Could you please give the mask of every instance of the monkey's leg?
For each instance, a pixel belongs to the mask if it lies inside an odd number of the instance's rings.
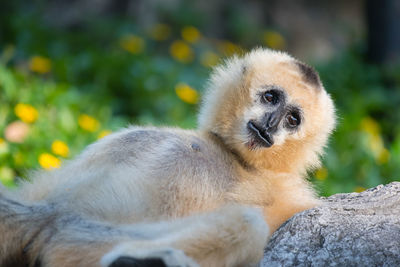
[[[131,225],[129,229],[91,221],[72,214],[67,214],[48,204],[26,205],[2,196],[0,191],[0,266],[4,267],[27,266],[61,266],[65,267],[86,266],[100,266],[100,261],[103,256],[118,244],[129,242],[147,243],[143,241],[158,232],[143,230],[145,229],[155,229],[161,224],[137,226]],[[181,263],[191,263],[187,266],[198,266],[180,251],[170,248],[171,255],[166,259],[178,266],[186,266]],[[130,265],[137,266],[149,266],[149,260],[144,261],[127,259]],[[151,266],[166,266],[163,260],[154,259]]]
[[[193,266],[189,264],[176,265],[168,262],[168,256],[175,253],[175,250],[178,249],[188,256],[193,259],[202,266],[245,266],[256,265],[262,257],[264,247],[268,238],[269,232],[260,210],[252,208],[240,206],[227,206],[214,212],[208,213],[202,215],[192,216],[170,222],[167,227],[159,225],[169,232],[160,233],[156,226],[154,229],[158,236],[144,242],[129,242],[118,245],[102,259],[102,266],[130,266],[122,263],[128,259],[141,260],[146,261],[146,259],[162,259],[169,266]]]
[[[38,210],[34,215],[30,209],[23,205],[14,201],[4,198],[2,193],[0,191],[0,266],[25,266],[28,260],[28,256],[24,252],[24,248],[28,245],[30,241],[38,232],[42,224],[40,217],[42,211]],[[28,217],[31,217],[32,220],[27,228],[27,223],[29,222]]]
[[[111,226],[83,219],[77,215],[60,213],[50,205],[36,205],[28,206],[5,198],[0,195],[0,266],[33,266],[37,264],[44,266],[98,266],[103,255],[115,248],[103,258],[103,263],[115,263],[111,266],[149,266],[149,264],[159,264],[151,266],[197,266],[191,258],[206,266],[232,266],[257,262],[261,256],[268,232],[268,228],[262,218],[261,214],[252,209],[241,207],[228,207],[212,213],[176,220],[169,223],[160,223],[141,225],[132,225],[128,228]]]
[[[86,266],[99,266],[101,257],[113,247],[117,244],[129,240],[134,240],[135,234],[121,231],[115,227],[108,226],[104,224],[89,221],[72,214],[62,214],[55,208],[50,205],[45,204],[31,205],[26,205],[7,198],[0,192],[0,266],[4,267],[27,266],[61,266],[65,267]]]

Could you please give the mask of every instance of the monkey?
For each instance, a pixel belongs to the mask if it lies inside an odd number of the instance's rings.
[[[0,191],[0,264],[24,259],[31,265],[52,266],[256,266],[263,254],[263,249],[272,233],[284,222],[296,213],[319,205],[320,201],[306,177],[309,170],[320,166],[320,158],[336,123],[334,103],[324,87],[317,72],[311,67],[286,53],[263,48],[257,48],[241,56],[233,56],[212,71],[199,112],[197,129],[191,130],[170,127],[132,126],[109,135],[90,145],[79,156],[57,169],[36,172],[30,182],[22,182],[14,192]]]

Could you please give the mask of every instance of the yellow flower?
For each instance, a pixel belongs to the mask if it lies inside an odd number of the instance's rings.
[[[190,104],[194,104],[198,103],[199,96],[198,95],[197,91],[188,85],[184,83],[180,83],[176,85],[175,90],[176,93],[179,98],[183,101]]]
[[[167,40],[171,33],[171,29],[168,25],[164,24],[157,24],[153,26],[150,31],[150,35],[154,40],[158,41],[162,41]]]
[[[369,117],[365,117],[367,118],[363,118],[360,125],[363,132],[364,131],[367,135],[367,145],[368,147],[375,159],[378,164],[384,164],[388,162],[390,158],[390,153],[384,146],[384,142],[382,137],[380,134],[381,131],[379,123],[377,122],[373,119]]]
[[[376,159],[377,163],[382,165],[383,164],[384,164],[388,163],[391,155],[389,151],[385,148],[383,148],[380,152]]]
[[[30,59],[29,64],[29,69],[30,67],[31,71],[36,72],[41,74],[48,73],[51,69],[51,60],[48,58],[40,56],[34,56]]]
[[[10,183],[14,180],[15,174],[15,172],[10,168],[5,166],[1,166],[3,167],[0,167],[0,181],[5,184],[9,184]]]
[[[131,34],[124,37],[120,40],[120,46],[125,50],[133,54],[137,54],[143,51],[144,50],[145,42],[141,37]]]
[[[39,157],[39,163],[44,169],[59,168],[61,164],[61,162],[59,159],[52,155],[48,153],[41,153]]]
[[[218,48],[223,55],[230,56],[234,54],[238,54],[242,52],[241,48],[237,45],[231,42],[227,41],[223,41],[218,44]]]
[[[84,130],[91,132],[95,132],[99,127],[100,125],[99,121],[92,117],[86,114],[83,114],[79,116],[78,121],[79,126]]]
[[[361,128],[363,131],[372,135],[379,135],[380,131],[380,125],[373,119],[369,117],[366,117],[362,119],[361,124]]]
[[[365,188],[360,186],[356,186],[358,187],[355,187],[354,191],[359,193],[364,191],[367,189]]]
[[[382,137],[379,135],[369,135],[368,138],[369,143],[368,144],[369,148],[373,154],[374,156],[378,157],[378,156],[384,148],[384,143]]]
[[[206,67],[212,67],[216,65],[219,61],[219,59],[218,55],[213,52],[209,51],[206,52],[201,55],[201,56],[200,60],[202,65],[204,65]]]
[[[15,106],[14,111],[17,117],[18,117],[23,121],[27,123],[32,123],[37,120],[38,116],[38,112],[32,105],[20,103]]]
[[[286,44],[285,40],[281,34],[275,31],[265,31],[263,35],[263,38],[264,44],[271,48],[276,49],[283,49],[285,48]]]
[[[197,28],[196,28],[192,26],[187,26],[183,28],[181,32],[181,35],[184,40],[190,43],[195,43],[200,39],[201,35]]]
[[[67,145],[63,142],[59,140],[56,140],[52,143],[51,148],[53,153],[55,154],[63,157],[67,157],[69,154],[69,149]]]
[[[319,169],[315,172],[315,178],[322,181],[326,179],[328,175],[328,172],[326,168],[324,167],[323,167]]]
[[[173,58],[180,62],[185,63],[191,62],[194,58],[194,53],[190,46],[185,43],[185,42],[178,40],[172,43],[170,47],[170,52]]]
[[[112,133],[110,130],[102,130],[98,135],[98,139],[100,139]]]

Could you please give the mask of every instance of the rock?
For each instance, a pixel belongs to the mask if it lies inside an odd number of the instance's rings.
[[[360,193],[338,194],[322,199],[326,202],[321,206],[297,214],[287,221],[275,232],[266,248],[261,266],[388,266],[400,266],[400,182],[394,182],[385,186],[381,185]]]

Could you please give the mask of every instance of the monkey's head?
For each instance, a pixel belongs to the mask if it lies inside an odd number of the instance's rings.
[[[199,128],[212,133],[220,138],[232,152],[238,155],[248,164],[257,168],[291,172],[296,171],[304,172],[308,167],[315,167],[319,165],[319,156],[322,152],[327,140],[335,125],[334,105],[330,97],[325,90],[316,71],[312,68],[284,53],[265,49],[256,49],[242,57],[235,57],[226,61],[223,65],[216,68],[211,76],[209,87],[204,99],[199,118]]]

